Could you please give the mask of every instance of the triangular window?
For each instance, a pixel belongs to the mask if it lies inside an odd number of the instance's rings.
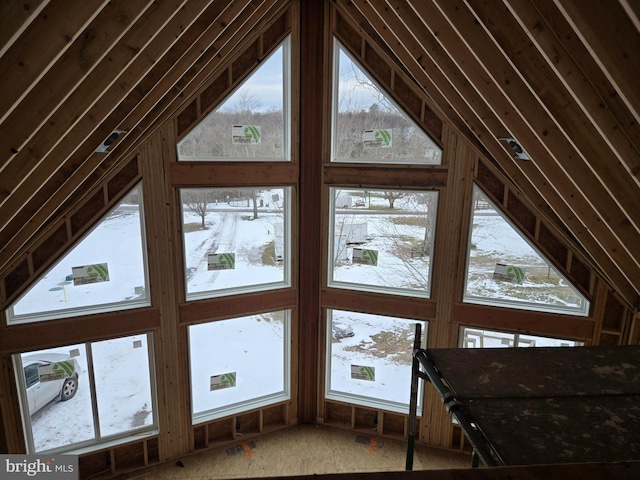
[[[119,310],[149,305],[149,297],[147,291],[147,270],[144,243],[144,233],[142,213],[142,189],[140,183],[60,260],[54,265],[19,298],[12,305],[7,312],[9,324],[30,322],[102,312]]]
[[[189,133],[178,144],[178,159],[184,161],[290,161],[289,137],[290,113],[290,41],[288,37],[230,96],[208,115]]]
[[[550,261],[529,242],[507,219],[501,212],[478,187],[474,186],[474,204],[472,210],[466,284],[464,300],[468,302],[532,310],[579,315],[587,315],[589,302],[553,265]]]
[[[333,147],[332,162],[357,162],[423,164],[440,164],[442,160],[442,150],[378,85],[349,54],[343,46],[336,39],[334,48]]]

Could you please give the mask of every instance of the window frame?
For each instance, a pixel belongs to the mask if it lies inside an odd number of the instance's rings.
[[[499,347],[485,347],[487,346],[469,347],[465,346],[465,331],[468,330],[494,333],[513,336],[512,344],[506,345],[505,348],[527,348],[550,347],[564,348],[568,347],[570,348],[584,346],[584,342],[576,340],[554,337],[550,337],[539,335],[533,335],[529,333],[524,333],[516,331],[499,330],[461,324],[458,331],[458,348],[501,348]],[[572,342],[574,345],[550,345],[524,346],[520,345],[520,336],[522,335],[561,342]]]
[[[206,324],[213,324],[220,321],[230,321],[257,315],[252,314],[215,320],[191,325],[187,329],[187,339],[189,362],[189,388],[191,423],[192,426],[227,417],[248,411],[291,400],[292,396],[291,386],[292,362],[291,340],[292,308],[285,308],[277,312],[282,312],[284,317],[283,324],[283,387],[282,391],[243,400],[224,406],[195,412],[194,407],[193,372],[191,358],[191,328]]]
[[[336,309],[343,312],[350,312],[349,310],[336,308],[326,308],[325,320],[325,349],[326,353],[324,383],[324,400],[337,401],[364,407],[379,409],[396,413],[405,414],[409,414],[410,404],[409,394],[410,392],[410,379],[407,385],[407,402],[406,404],[389,400],[382,400],[369,396],[339,391],[331,389],[332,359],[333,355],[332,346],[333,333],[332,335],[333,313]],[[425,349],[428,339],[429,321],[372,313],[366,313],[366,315],[379,316],[387,317],[405,321],[409,324],[420,323],[422,327],[421,334],[421,347]],[[417,415],[422,417],[422,411],[425,404],[425,399],[422,387],[418,392],[417,403]],[[410,346],[413,347],[413,339]],[[407,367],[411,370],[412,366]]]
[[[413,165],[423,167],[435,167],[442,166],[444,155],[444,149],[412,118],[407,114],[405,109],[398,104],[384,87],[381,86],[378,82],[351,53],[345,45],[334,35],[333,42],[332,75],[331,100],[331,122],[330,163],[335,164],[349,164],[358,163],[382,166],[383,165],[392,165],[396,166]],[[386,98],[392,106],[416,128],[420,130],[433,144],[439,151],[439,162],[435,163],[411,161],[407,159],[389,162],[385,162],[361,158],[353,159],[337,157],[337,139],[336,130],[338,126],[338,121],[340,94],[339,90],[340,82],[340,53],[341,51],[365,74],[367,78]]]
[[[334,279],[335,220],[336,215],[335,194],[335,190],[345,189],[341,187],[329,186],[329,197],[327,251],[327,286],[331,288],[387,294],[423,298],[431,298],[431,292],[433,281],[433,265],[435,249],[435,241],[437,233],[437,221],[439,202],[439,191],[435,190],[419,190],[393,189],[394,192],[420,193],[424,193],[435,196],[435,214],[432,219],[433,225],[433,238],[427,275],[428,281],[428,287],[423,289],[412,289],[401,287],[387,287],[378,285],[362,284]],[[383,189],[377,188],[369,189],[357,188],[348,188],[349,191],[386,191]]]
[[[175,144],[176,160],[180,162],[209,162],[213,163],[230,162],[246,163],[255,161],[269,163],[292,161],[292,150],[291,146],[292,140],[292,87],[292,55],[291,34],[288,34],[262,61],[260,65],[250,73],[218,103],[189,129]],[[207,118],[212,115],[246,84],[260,69],[264,64],[272,58],[279,48],[282,48],[283,100],[283,157],[272,157],[221,157],[217,156],[181,158],[180,151],[180,146],[199,125]]]
[[[77,455],[128,442],[135,438],[142,438],[155,435],[159,432],[158,401],[158,396],[153,332],[143,332],[122,336],[116,338],[126,338],[134,336],[146,336],[147,354],[150,378],[150,390],[152,423],[114,434],[104,436],[100,434],[98,404],[91,351],[91,344],[100,342],[105,340],[95,340],[71,344],[71,346],[84,345],[87,358],[87,376],[90,384],[85,388],[89,388],[93,422],[93,438],[45,450],[36,450],[28,402],[27,387],[21,355],[28,352],[14,353],[12,358],[26,449],[27,454],[54,454],[61,453]],[[48,349],[41,349],[33,352],[43,351]]]
[[[293,215],[292,208],[293,187],[286,185],[271,185],[267,186],[248,186],[216,187],[204,186],[196,189],[221,190],[230,190],[236,188],[240,190],[283,189],[283,232],[284,236],[283,249],[283,280],[279,281],[245,286],[224,288],[194,292],[190,292],[187,277],[187,256],[184,223],[184,203],[182,199],[182,190],[194,189],[191,187],[179,189],[181,226],[183,233],[181,237],[182,245],[182,253],[184,288],[186,301],[192,301],[216,298],[240,294],[264,292],[284,288],[290,288],[292,284],[292,219]]]
[[[521,310],[588,317],[591,303],[553,263],[522,231],[493,201],[482,189],[479,185],[474,182],[472,188],[468,234],[466,250],[465,268],[463,278],[462,303],[481,305]],[[469,272],[471,261],[471,250],[475,212],[474,206],[476,189],[483,195],[490,205],[497,213],[521,238],[537,255],[547,263],[560,278],[582,298],[582,307],[576,307],[562,306],[523,300],[515,300],[477,296],[467,294],[469,278]]]
[[[102,313],[112,313],[117,311],[137,309],[151,306],[151,300],[147,251],[143,189],[143,181],[140,181],[123,196],[117,204],[102,216],[51,265],[31,283],[29,287],[5,309],[5,313],[7,325],[15,325],[69,318]],[[138,190],[138,210],[139,214],[142,263],[144,280],[144,297],[140,299],[110,302],[94,305],[22,314],[15,314],[14,306],[24,298],[36,284],[45,278],[49,272],[92,233],[111,215],[120,208],[124,200],[135,190]]]

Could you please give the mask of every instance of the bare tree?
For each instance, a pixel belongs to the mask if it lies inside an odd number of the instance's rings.
[[[253,94],[252,95],[247,88],[243,88],[237,92],[237,102],[234,106],[230,111],[238,112],[249,116],[249,119],[255,113],[262,109],[263,104],[257,95]]]
[[[405,196],[405,192],[391,191],[384,191],[383,194],[383,198],[385,198],[389,203],[389,208],[393,210],[395,201]]]
[[[188,206],[190,210],[200,216],[202,229],[206,229],[205,222],[208,204],[211,202],[212,194],[211,190],[205,189],[187,189],[182,191],[182,204]]]
[[[258,195],[260,191],[252,188],[251,193],[252,200],[253,206],[253,218],[254,220],[258,219],[258,205],[257,201]]]
[[[433,246],[434,230],[436,214],[436,196],[431,194],[424,194],[424,199],[427,215],[427,220],[425,230],[424,241],[422,249],[423,255],[429,255],[432,250]]]

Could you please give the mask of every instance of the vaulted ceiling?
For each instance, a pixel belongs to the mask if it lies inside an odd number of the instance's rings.
[[[637,306],[640,295],[640,91],[637,80],[640,69],[640,2],[634,0],[336,0],[329,2],[356,25],[369,40],[387,53],[425,93],[435,110],[470,139],[546,218],[564,228],[628,305]],[[7,272],[29,245],[50,223],[123,162],[153,128],[179,110],[187,93],[202,85],[212,62],[221,62],[243,45],[248,35],[277,16],[290,3],[274,0],[236,0],[220,1],[86,0],[80,1],[26,0],[0,2],[0,271]],[[95,151],[114,130],[126,131],[105,153]],[[514,138],[532,160],[519,160],[504,138]]]

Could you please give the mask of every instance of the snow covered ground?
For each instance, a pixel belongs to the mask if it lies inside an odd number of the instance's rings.
[[[354,336],[340,339],[331,338],[331,347],[328,370],[330,374],[328,385],[329,395],[339,399],[341,394],[355,395],[379,402],[386,402],[393,408],[402,410],[402,405],[408,406],[410,389],[412,360],[411,355],[417,321],[379,315],[373,315],[346,311],[332,310],[332,322],[350,326],[353,330]],[[374,378],[354,378],[352,371],[353,365],[361,367],[373,368]],[[424,339],[426,327],[425,322],[421,322]]]
[[[208,229],[190,232],[185,235],[185,243],[188,295],[273,283],[283,284],[286,278],[283,264],[264,264],[262,258],[263,251],[271,242],[275,242],[276,224],[283,224],[283,214],[275,212],[260,212],[258,219],[248,220],[250,213],[227,210],[208,214]],[[235,253],[235,268],[226,270],[209,270],[207,264],[208,253]],[[196,223],[200,217],[190,212],[185,212],[184,219],[185,223]]]
[[[100,433],[101,437],[105,437],[152,424],[153,418],[153,405],[150,381],[147,341],[146,335],[137,335],[128,337],[91,343],[91,350],[93,359],[95,386]],[[31,417],[33,438],[36,451],[43,451],[93,439],[99,433],[94,430],[93,413],[86,345],[74,345],[66,347],[43,350],[47,352],[69,353],[77,349],[79,354],[76,358],[82,370],[76,395],[68,401],[60,402],[54,401]]]
[[[275,313],[216,322],[190,327],[190,359],[193,411],[199,413],[286,392],[288,387],[285,375],[288,343],[283,315]],[[138,214],[135,209],[125,209],[104,222],[25,296],[16,313],[28,313],[45,309],[60,309],[136,299],[135,286],[145,285]],[[264,253],[276,242],[276,225],[283,222],[283,210],[265,207],[259,209],[259,219],[252,219],[252,213],[231,205],[219,205],[206,214],[206,229],[185,230],[186,275],[189,292],[196,295],[248,286],[282,284],[287,281],[286,261],[265,261]],[[371,315],[334,311],[334,321],[350,325],[355,336],[331,341],[329,386],[331,391],[399,404],[407,404],[414,321]],[[100,436],[109,436],[153,424],[153,407],[146,335],[92,343],[95,386]],[[406,257],[407,246],[424,239],[424,228],[392,220],[389,215],[370,212],[362,208],[357,221],[366,221],[370,239],[361,247],[380,251],[378,267],[352,264],[349,260],[337,262],[333,274],[336,281],[357,285],[428,291],[430,257]],[[78,345],[46,351],[68,352],[77,348],[80,352],[78,359],[83,369],[77,395],[69,401],[50,404],[31,418],[36,452],[93,439],[95,435],[85,347]],[[472,258],[489,259],[476,268],[466,288],[480,295],[509,299],[509,292],[491,278],[496,260],[534,266],[538,255],[497,215],[478,215],[474,221],[480,228],[474,233]],[[79,287],[64,283],[73,265],[107,261],[111,281]],[[212,271],[207,266],[207,255],[221,249],[235,253],[235,269]],[[231,388],[211,390],[211,377],[235,372],[237,384]],[[375,380],[353,379],[352,364],[375,368]],[[539,288],[546,291],[543,301],[550,301],[559,285],[551,284]],[[200,218],[188,210],[184,215],[184,224],[198,223]],[[371,197],[373,207],[383,207],[385,199]],[[354,246],[348,246],[348,259]],[[402,200],[395,207],[402,208]]]
[[[285,323],[285,312],[274,312],[191,326],[189,330],[191,385],[193,414],[198,415],[213,410],[218,410],[262,397],[279,395],[288,397],[289,391],[285,375],[288,370],[288,345],[284,344],[288,337],[288,318]],[[211,390],[211,377],[226,374],[235,374],[235,385]]]
[[[14,306],[14,314],[18,316],[95,306],[101,304],[142,299],[146,285],[140,216],[137,207],[133,206],[129,208],[115,211],[67,254],[37,282],[27,292]],[[110,281],[83,285],[74,285],[71,276],[73,267],[107,262]],[[136,293],[136,287],[142,287],[141,293]]]

